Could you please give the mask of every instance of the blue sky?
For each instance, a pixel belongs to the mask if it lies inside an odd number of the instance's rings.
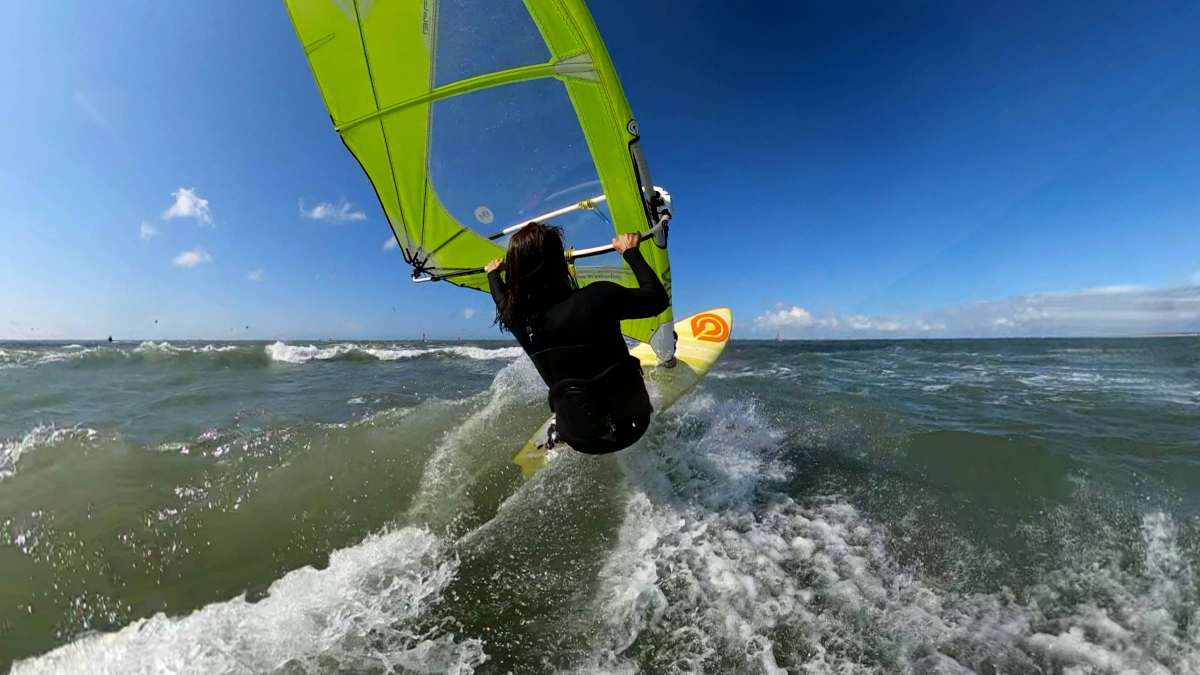
[[[607,0],[592,7],[638,119],[655,178],[676,198],[671,247],[677,315],[721,305],[733,307],[739,336],[829,337],[1118,334],[1200,329],[1200,4],[1193,2],[671,2]],[[413,285],[399,253],[382,249],[389,231],[369,183],[334,132],[281,2],[18,4],[0,29],[0,338],[319,338],[498,337],[486,295],[442,284]]]

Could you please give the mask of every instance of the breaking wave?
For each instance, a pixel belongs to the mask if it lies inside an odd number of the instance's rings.
[[[457,637],[444,622],[433,626],[422,625],[420,619],[442,599],[442,591],[456,573],[457,562],[431,533],[414,527],[369,537],[358,545],[332,553],[327,569],[303,568],[291,571],[271,585],[267,597],[253,604],[244,597],[212,604],[184,617],[168,617],[162,614],[135,622],[114,633],[89,635],[37,658],[17,662],[11,672],[22,675],[70,673],[191,674],[251,672],[311,672],[315,669],[337,672],[404,672],[469,674],[487,659],[479,639]]]
[[[0,348],[0,368],[28,367],[59,363],[81,367],[119,363],[157,363],[208,362],[220,366],[238,365],[265,366],[274,362],[296,364],[318,361],[338,361],[387,362],[424,357],[460,358],[474,360],[514,359],[524,354],[517,346],[492,348],[465,345],[445,346],[416,346],[400,344],[346,343],[324,344],[290,344],[280,341],[269,344],[231,344],[175,345],[169,342],[145,341],[136,347],[67,345],[50,349]]]
[[[523,350],[519,347],[510,347],[489,349],[471,346],[409,347],[390,347],[370,346],[353,343],[343,343],[331,345],[289,345],[283,342],[276,342],[265,347],[266,352],[271,360],[296,364],[317,361],[341,360],[394,361],[433,355],[439,355],[478,360],[513,359],[523,355]]]
[[[40,447],[53,446],[66,439],[89,440],[93,438],[97,432],[91,428],[69,427],[57,427],[53,425],[45,424],[36,426],[20,439],[13,439],[6,441],[0,440],[0,482],[13,475],[22,456],[27,454]]]
[[[601,572],[601,590],[591,609],[601,629],[590,662],[576,670],[582,673],[884,673],[903,672],[953,674],[984,673],[1143,674],[1200,673],[1200,593],[1193,569],[1183,551],[1186,537],[1170,515],[1155,511],[1142,515],[1136,537],[1110,532],[1100,546],[1068,554],[1027,592],[970,593],[924,577],[920,569],[901,564],[891,550],[890,531],[838,495],[795,497],[785,491],[791,468],[778,459],[781,435],[762,419],[753,404],[696,397],[682,403],[672,431],[651,442],[650,452],[633,452],[620,460],[633,485],[616,549]],[[1114,554],[1121,536],[1137,542],[1126,555]]]

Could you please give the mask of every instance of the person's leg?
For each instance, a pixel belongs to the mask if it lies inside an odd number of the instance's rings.
[[[587,454],[605,454],[625,449],[639,440],[648,428],[652,410],[647,399],[645,406],[638,406],[631,409],[618,411],[623,415],[615,416],[610,412],[605,418],[603,433],[592,433],[584,435],[571,432],[577,428],[570,425],[570,417],[565,418],[560,414],[556,422],[558,438],[577,451]]]
[[[617,371],[582,386],[561,387],[554,395],[553,406],[556,416],[556,430],[560,439],[578,451],[590,454],[604,454],[624,449],[640,439],[647,429],[653,409],[639,369],[629,369],[623,372]]]

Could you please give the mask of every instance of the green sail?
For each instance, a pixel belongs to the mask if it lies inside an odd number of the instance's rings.
[[[369,176],[405,258],[419,273],[465,287],[486,291],[486,276],[469,272],[504,254],[504,228],[553,213],[574,248],[604,245],[616,233],[646,231],[655,215],[642,184],[648,177],[640,157],[638,129],[610,59],[585,3],[578,0],[288,0],[286,4],[337,132]],[[653,344],[662,358],[670,355],[671,309],[658,317],[624,322],[621,329],[628,337]],[[582,285],[604,278],[628,285],[636,283],[618,255],[610,254],[576,263],[576,275]],[[670,292],[669,262],[664,239],[640,247]]]

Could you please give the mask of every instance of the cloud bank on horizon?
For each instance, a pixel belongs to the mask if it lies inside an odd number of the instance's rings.
[[[1161,288],[1134,286],[1112,286],[1065,292],[1051,292],[972,302],[968,304],[938,308],[908,316],[867,316],[855,314],[837,315],[833,313],[817,316],[796,305],[780,304],[754,318],[751,329],[752,336],[761,337],[776,334],[782,337],[826,339],[871,338],[1067,337],[1088,336],[1129,336],[1200,331],[1200,274],[1196,274],[1192,284]]]

